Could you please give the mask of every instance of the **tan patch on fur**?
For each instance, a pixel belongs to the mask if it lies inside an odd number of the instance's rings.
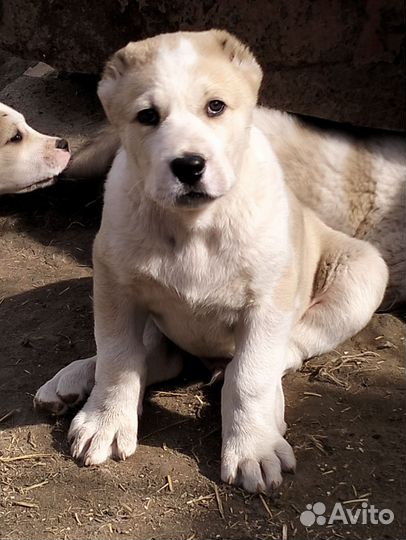
[[[285,271],[276,287],[276,293],[275,300],[279,308],[285,310],[291,310],[295,308],[293,301],[297,301],[298,305],[306,309],[312,297],[312,283],[319,263],[320,251],[320,239],[323,232],[324,226],[309,208],[303,208],[294,194],[289,191],[290,209],[290,241],[292,246],[293,260],[289,268]]]
[[[269,137],[284,171],[286,180],[300,200],[320,215],[329,225],[361,238],[365,237],[375,223],[374,216],[376,193],[376,178],[374,178],[373,161],[374,157],[369,149],[368,144],[350,136],[320,128],[304,122],[299,119],[275,112],[272,117],[269,128],[265,123],[259,124]],[[336,188],[338,197],[337,212],[335,216],[326,214],[323,208],[327,202],[333,208],[334,187],[331,178],[336,178],[337,184]],[[337,145],[336,151],[328,137],[336,137]]]
[[[324,255],[320,260],[314,278],[313,283],[312,298],[316,303],[328,290],[335,281],[347,262],[348,262],[348,257],[339,252],[335,258],[330,254]]]
[[[300,123],[293,120],[295,127],[289,130],[282,125],[280,133],[271,137],[272,146],[282,166],[285,176],[287,184],[295,187],[295,193],[303,203],[312,208],[317,208],[321,203],[320,189],[315,179],[323,177],[323,172],[319,167],[320,157],[319,153],[320,138],[317,133],[302,127]]]
[[[256,96],[262,80],[262,70],[248,46],[242,43],[234,36],[223,30],[209,30],[211,31],[200,33],[183,33],[184,36],[192,40],[202,58],[215,57],[219,57],[224,54],[233,65],[238,68],[244,70],[246,79],[249,83]]]
[[[376,179],[373,174],[370,154],[366,148],[359,144],[355,144],[351,150],[346,162],[346,168],[343,176],[344,184],[344,188],[347,195],[350,211],[349,219],[354,228],[354,236],[360,238],[364,238],[368,233],[374,223],[374,218],[373,213],[375,209],[376,189]]]

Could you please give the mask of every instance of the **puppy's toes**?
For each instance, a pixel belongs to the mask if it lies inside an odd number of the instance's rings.
[[[282,471],[291,472],[295,471],[296,460],[292,449],[288,442],[276,431],[271,431],[267,439],[261,438],[256,447],[252,443],[252,438],[248,441],[242,437],[229,440],[223,447],[222,468],[221,476],[223,481],[231,484],[240,485],[249,492],[271,492],[282,484]]]
[[[124,460],[135,452],[137,445],[137,427],[138,421],[136,411],[130,411],[105,402],[99,407],[96,400],[90,398],[82,410],[73,419],[68,436],[71,441],[71,455],[86,466],[101,464],[110,457],[117,459]]]
[[[278,458],[280,462],[281,468],[283,472],[294,473],[296,469],[296,459],[293,450],[291,446],[286,439],[282,438],[275,444],[275,453]]]

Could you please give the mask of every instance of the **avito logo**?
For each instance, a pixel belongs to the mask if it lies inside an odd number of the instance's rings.
[[[382,509],[380,510],[373,505],[369,505],[367,502],[363,502],[359,508],[355,509],[346,508],[342,503],[336,503],[331,511],[330,515],[326,515],[326,505],[322,502],[306,505],[306,510],[301,513],[300,518],[301,523],[306,527],[310,527],[314,525],[329,525],[341,523],[345,525],[364,524],[378,524],[387,525],[392,523],[394,519],[394,514],[392,510],[388,509]]]

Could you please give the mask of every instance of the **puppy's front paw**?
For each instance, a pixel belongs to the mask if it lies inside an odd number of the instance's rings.
[[[282,481],[282,471],[291,472],[295,471],[296,461],[292,448],[286,440],[276,430],[262,435],[256,440],[252,433],[231,436],[223,442],[221,477],[224,482],[231,484],[240,485],[249,492],[269,492],[278,487]]]
[[[83,408],[73,419],[68,436],[72,443],[71,448],[72,456],[80,461],[86,466],[100,464],[110,457],[124,460],[135,452],[137,445],[137,430],[138,426],[137,407],[129,407],[119,403],[95,398],[92,394]]]
[[[95,361],[95,357],[87,359],[75,361],[59,371],[55,376],[39,388],[34,398],[34,407],[55,415],[61,415],[67,412],[68,409],[76,407],[85,400],[90,393],[94,385]]]

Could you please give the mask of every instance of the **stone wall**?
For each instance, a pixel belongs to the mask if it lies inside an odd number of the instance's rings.
[[[4,0],[0,5],[0,47],[26,58],[44,61],[61,70],[98,73],[108,55],[126,43],[162,32],[219,27],[233,32],[250,45],[264,68],[263,102],[274,107],[323,118],[360,125],[403,130],[405,123],[404,9],[401,0],[203,0],[199,2],[176,0],[68,0]]]

